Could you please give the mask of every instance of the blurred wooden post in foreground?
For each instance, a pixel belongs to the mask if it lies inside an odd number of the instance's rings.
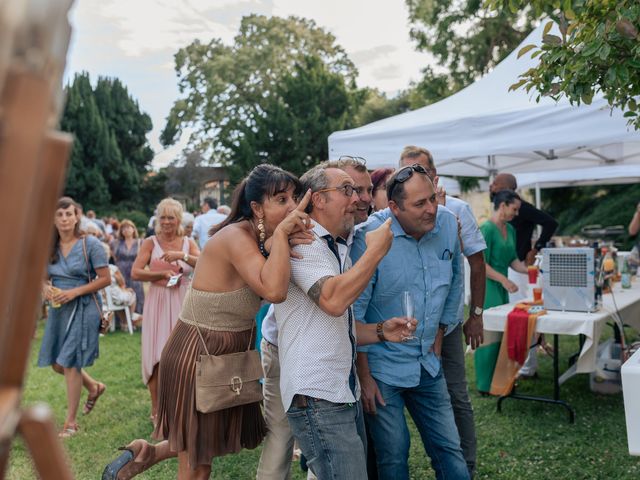
[[[23,410],[20,405],[25,373],[40,307],[40,293],[52,237],[52,220],[57,199],[62,191],[72,139],[69,135],[54,131],[63,105],[61,84],[70,34],[67,15],[73,0],[4,0],[0,5],[0,218],[4,227],[0,243],[0,480],[4,479],[12,440],[18,434],[22,435],[28,447],[40,478],[65,480],[72,478],[50,411],[45,405]]]

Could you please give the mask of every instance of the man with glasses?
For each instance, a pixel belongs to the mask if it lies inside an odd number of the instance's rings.
[[[486,245],[475,218],[468,204],[460,199],[446,195],[442,191],[438,197],[439,202],[455,214],[460,225],[460,234],[462,254],[467,258],[470,266],[470,306],[468,319],[464,323],[464,290],[460,299],[457,316],[459,322],[456,328],[444,338],[442,348],[442,365],[451,401],[464,455],[470,474],[474,476],[476,460],[476,438],[473,411],[469,396],[466,377],[464,354],[461,338],[463,334],[467,345],[474,349],[480,346],[483,341],[483,324],[482,317],[486,282],[484,256]],[[437,180],[437,171],[432,155],[427,149],[415,146],[407,146],[401,152],[399,167],[415,164],[423,166],[432,182]]]
[[[400,341],[413,330],[415,324],[400,317],[392,318],[370,325],[354,325],[351,305],[365,288],[379,261],[384,257],[393,241],[388,222],[383,223],[366,237],[367,251],[353,267],[348,252],[354,225],[357,199],[353,179],[343,171],[325,164],[314,168],[301,177],[302,187],[313,191],[308,211],[314,223],[314,242],[297,246],[293,249],[299,258],[291,258],[291,279],[286,300],[274,307],[277,324],[282,403],[294,435],[312,471],[320,478],[366,479],[366,443],[358,383],[355,371],[356,336],[359,344],[387,341]]]
[[[408,409],[419,431],[426,451],[438,478],[467,479],[469,474],[462,452],[449,395],[440,362],[440,352],[443,336],[455,328],[462,287],[458,225],[455,215],[445,208],[439,208],[435,189],[425,169],[418,164],[397,170],[387,182],[388,208],[373,214],[355,234],[351,257],[356,263],[367,254],[366,235],[390,219],[394,240],[389,252],[378,265],[369,283],[354,305],[355,319],[368,325],[401,314],[410,315],[403,306],[403,298],[411,299],[417,324],[415,336],[401,344],[377,344],[358,348],[358,372],[363,390],[375,392],[373,397],[363,398],[367,412],[366,421],[376,454],[378,475],[381,479],[409,479],[408,458],[410,438],[404,415],[404,406]]]

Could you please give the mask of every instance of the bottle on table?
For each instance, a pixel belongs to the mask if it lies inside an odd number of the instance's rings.
[[[627,289],[631,288],[631,275],[630,270],[627,259],[628,258],[624,257],[622,262],[621,281],[621,285],[623,289]]]

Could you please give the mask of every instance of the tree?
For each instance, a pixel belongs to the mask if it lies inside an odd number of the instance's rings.
[[[493,13],[483,6],[482,0],[405,0],[409,10],[410,35],[417,43],[416,49],[432,54],[440,66],[444,67],[444,72],[439,73],[428,67],[424,72],[425,77],[422,83],[423,92],[430,101],[436,101],[457,91],[471,83],[498,63],[512,51],[532,29],[536,16],[535,12],[525,8],[520,12],[512,12],[506,8]],[[438,92],[443,96],[438,99]]]
[[[212,160],[229,164],[235,162],[230,153],[237,154],[247,148],[245,135],[255,135],[254,129],[265,130],[257,124],[264,122],[265,110],[274,108],[278,101],[274,92],[284,76],[294,71],[296,64],[302,65],[308,56],[318,57],[328,72],[342,76],[349,87],[355,89],[354,83],[357,72],[353,64],[331,34],[316,26],[313,21],[294,17],[285,18],[250,15],[242,19],[239,32],[231,46],[224,45],[220,39],[214,39],[205,45],[196,40],[188,46],[179,50],[175,57],[175,67],[182,97],[174,103],[161,136],[164,145],[174,144],[186,127],[192,129],[189,144],[190,148],[203,152]]]
[[[61,121],[61,129],[72,133],[75,137],[67,180],[66,193],[91,208],[103,210],[112,205],[119,204],[133,208],[140,206],[140,189],[154,154],[146,141],[146,135],[152,128],[150,117],[141,111],[137,103],[118,79],[99,78],[94,90],[88,73],[76,74],[72,83],[66,87],[67,100]]]
[[[539,59],[539,64],[520,75],[521,79],[512,85],[512,89],[523,87],[529,92],[534,87],[539,93],[537,100],[544,94],[556,99],[565,94],[572,104],[590,104],[595,94],[601,92],[610,105],[625,110],[624,114],[636,129],[640,129],[640,117],[638,107],[640,92],[640,3],[636,0],[536,0],[532,1],[512,0],[490,0],[489,4],[499,12],[514,12],[531,5],[538,15],[545,13],[552,19],[545,25],[542,45],[527,45],[520,50],[519,55],[529,54]],[[550,33],[554,21],[559,28],[560,36]]]
[[[189,204],[198,206],[200,190],[202,186],[204,177],[206,179],[206,167],[204,167],[205,161],[201,153],[194,150],[187,150],[183,152],[182,158],[176,159],[167,167],[165,171],[167,179],[165,186],[167,194],[182,194],[187,196],[189,200]]]
[[[362,96],[353,93],[340,73],[333,72],[316,56],[309,56],[293,66],[292,72],[283,74],[267,101],[263,103],[262,114],[255,117],[253,124],[238,125],[239,140],[231,146],[233,162],[227,168],[233,185],[254,166],[263,162],[273,163],[296,174],[300,175],[316,164],[328,158],[328,149],[327,138],[333,131],[354,127],[353,118]]]

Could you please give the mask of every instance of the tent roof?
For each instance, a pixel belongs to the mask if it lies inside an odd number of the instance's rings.
[[[514,173],[574,169],[603,165],[640,163],[640,133],[627,126],[627,121],[619,110],[612,110],[604,99],[596,97],[591,105],[571,106],[565,97],[556,103],[552,98],[543,97],[536,104],[534,92],[527,94],[522,88],[509,93],[509,86],[517,82],[519,75],[537,63],[528,53],[517,59],[517,53],[523,45],[541,43],[543,23],[511,54],[484,77],[453,95],[423,108],[391,117],[351,130],[335,132],[329,137],[329,156],[336,159],[341,155],[354,155],[366,158],[368,167],[396,166],[401,149],[407,145],[419,145],[429,149],[434,156],[439,173],[448,175],[485,176],[498,171],[506,171]]]
[[[637,183],[640,179],[640,164],[632,165],[610,165],[574,170],[556,170],[515,174],[519,188],[531,188],[538,184],[540,188],[549,188],[583,186],[592,185],[605,185],[627,183]]]

